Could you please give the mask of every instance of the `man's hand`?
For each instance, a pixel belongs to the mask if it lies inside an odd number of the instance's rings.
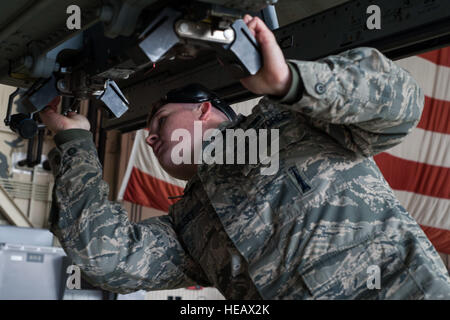
[[[271,95],[283,97],[287,93],[291,84],[292,76],[283,54],[272,31],[268,28],[262,20],[257,17],[253,17],[249,15],[245,15],[243,19],[261,47],[263,62],[262,68],[254,75],[241,79],[242,85],[255,94]]]
[[[81,129],[90,130],[90,124],[87,118],[74,112],[70,112],[67,116],[62,115],[57,112],[57,107],[60,101],[60,97],[58,96],[42,111],[39,114],[42,121],[52,132],[56,134],[60,131],[71,129]]]

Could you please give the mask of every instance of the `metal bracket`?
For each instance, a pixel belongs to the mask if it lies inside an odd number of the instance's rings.
[[[256,74],[262,66],[262,57],[261,57],[259,45],[243,20],[239,19],[234,22],[231,27],[234,31],[235,39],[230,45],[224,45],[220,48],[216,46],[216,50],[221,60],[234,77],[239,79],[247,76]]]
[[[25,92],[18,102],[18,106],[19,112],[32,114],[40,111],[44,109],[55,97],[59,95],[59,91],[57,89],[57,81],[54,75],[46,79],[40,79],[34,83],[32,87]]]
[[[36,133],[40,133],[39,126],[33,118],[36,113],[42,110],[57,96],[64,94],[64,98],[72,96],[76,96],[78,102],[81,98],[95,97],[103,102],[109,112],[116,117],[122,116],[128,109],[129,103],[116,83],[109,79],[104,82],[102,90],[99,91],[98,84],[91,84],[91,87],[87,86],[91,81],[86,79],[86,77],[77,73],[73,73],[74,78],[67,84],[64,79],[57,80],[54,74],[49,79],[40,79],[34,83],[32,87],[25,92],[18,102],[18,109],[19,113],[11,116],[12,104],[15,96],[19,95],[19,89],[14,92],[10,95],[7,114],[5,120],[5,124],[10,126],[12,130],[19,134],[23,138],[30,139],[30,144]],[[63,114],[72,109],[72,105],[63,107]],[[81,89],[81,93],[77,93],[77,89]],[[33,162],[28,158],[27,163]]]
[[[139,44],[139,47],[149,60],[154,63],[161,59],[172,47],[180,41],[173,28],[176,20],[177,20],[181,17],[182,13],[171,8],[167,7],[156,17],[140,35],[138,39],[142,39]]]
[[[176,10],[169,8],[165,8],[152,22],[144,31],[140,36],[141,40],[139,47],[148,60],[154,63],[162,59],[168,52],[173,47],[180,42],[206,47],[215,50],[223,62],[228,68],[234,77],[239,78],[255,74],[261,67],[261,57],[258,44],[245,23],[240,19],[236,20],[230,27],[224,30],[214,30],[211,25],[201,22],[196,22],[180,19],[182,13]],[[146,60],[138,59],[140,64],[144,64]]]
[[[231,44],[235,39],[235,34],[234,29],[228,28],[224,30],[214,30],[210,24],[205,23],[201,22],[197,23],[191,21],[180,19],[175,24],[175,31],[178,37],[182,38],[196,40],[200,40],[209,43]]]
[[[108,110],[117,118],[121,117],[128,109],[129,103],[125,96],[124,96],[122,92],[115,82],[111,80],[106,80],[106,87],[104,93],[97,98],[102,101],[105,105]]]
[[[232,75],[237,79],[256,74],[262,65],[259,45],[243,20],[239,19],[232,24],[230,28],[223,30],[213,30],[211,26],[205,23],[196,23],[184,20],[180,20],[175,23],[175,31],[180,38],[189,41],[194,40],[197,44],[208,47],[215,50],[221,61]]]
[[[20,94],[21,89],[19,88],[17,88],[14,92],[10,94],[8,101],[7,111],[6,116],[4,120],[5,125],[8,126],[10,125],[11,119],[11,115],[13,103],[15,97]]]
[[[83,42],[83,33],[81,32],[44,54],[38,55],[36,52],[37,50],[35,46],[31,45],[32,56],[25,57],[24,62],[25,66],[31,71],[31,76],[35,78],[47,78],[51,76],[53,72],[59,70],[59,65],[56,61],[58,56],[61,51],[68,49],[74,50],[78,50],[82,48]]]
[[[366,23],[367,16],[366,9],[373,2],[369,0],[353,0],[274,30],[274,34],[281,45],[284,55],[287,59],[310,60],[315,60],[325,56],[360,46],[368,46],[375,47],[392,59],[398,59],[441,47],[446,46],[450,43],[450,1],[446,0],[425,1],[421,0],[396,1],[388,0],[378,0],[376,4],[383,8],[382,30],[367,30]],[[176,77],[169,78],[162,73],[155,70],[151,78],[129,85],[124,91],[132,103],[130,109],[122,119],[110,119],[102,123],[106,130],[117,129],[123,132],[142,128],[145,124],[145,117],[148,112],[148,104],[158,100],[163,93],[177,86],[181,87],[194,81],[204,84],[214,91],[229,103],[234,103],[257,97],[247,90],[236,80],[221,72],[222,68],[212,61],[202,61],[184,70],[174,65],[170,68],[178,70]]]
[[[44,127],[42,127],[37,130],[38,134],[37,139],[37,145],[35,149],[35,143],[36,137],[33,135],[32,137],[28,138],[27,155],[26,159],[20,160],[18,163],[19,166],[25,166],[25,165],[30,168],[40,164],[41,163],[43,146],[44,136]]]

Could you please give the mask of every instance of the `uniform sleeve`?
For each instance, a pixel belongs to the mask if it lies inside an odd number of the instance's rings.
[[[366,156],[371,156],[399,144],[419,121],[424,103],[424,96],[421,89],[409,73],[387,58],[376,49],[363,47],[350,50],[337,55],[329,56],[315,62],[290,60],[289,64],[294,67],[301,77],[301,93],[296,95],[302,98],[288,105],[289,109],[300,112],[309,118],[314,126],[325,131],[346,148]]]
[[[202,270],[183,249],[172,226],[172,222],[169,216],[155,217],[140,223],[131,223],[128,219],[126,211],[117,203],[108,201],[109,186],[102,179],[102,170],[90,132],[78,129],[68,130],[54,137],[57,147],[50,152],[49,158],[55,178],[51,216],[51,230],[59,240],[67,255],[78,265],[89,282],[104,289],[119,293],[127,293],[139,290],[173,289],[197,284],[205,286],[209,285]]]

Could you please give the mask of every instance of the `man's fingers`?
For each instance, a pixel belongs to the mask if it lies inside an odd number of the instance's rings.
[[[262,20],[258,17],[253,17],[249,15],[245,15],[243,19],[249,29],[255,37],[261,44],[273,41],[274,37],[272,32]]]
[[[254,17],[248,24],[249,29],[255,31],[255,37],[258,43],[260,44],[263,57],[263,60],[274,66],[276,68],[278,68],[277,62],[284,62],[284,57],[273,33],[260,18]]]
[[[47,127],[47,128],[56,133],[62,130],[72,129],[77,128],[81,129],[90,130],[90,124],[87,118],[73,111],[69,112],[67,116],[65,116],[57,112],[56,109],[57,103],[52,105],[48,105],[44,110],[42,110],[39,114],[42,121]]]
[[[54,110],[56,111],[57,110],[57,106],[58,106],[61,100],[61,96],[57,96],[47,105],[50,107]]]
[[[53,111],[52,107],[48,107],[39,113],[41,119],[44,124],[50,127],[52,127],[56,124],[58,124],[64,122],[65,117],[54,110]]]
[[[40,112],[39,115],[42,121],[46,124],[53,119],[54,119],[57,114],[56,112],[49,107]]]
[[[282,55],[275,37],[270,29],[266,25],[259,17],[252,17],[249,15],[245,15],[244,20],[246,22],[249,29],[260,45],[264,61],[277,61],[280,59],[280,55]],[[282,59],[284,62],[284,57]]]
[[[243,21],[247,24],[254,18],[248,14],[247,14],[243,17]]]
[[[59,104],[60,100],[61,100],[61,96],[56,96],[50,103],[50,105],[57,104],[55,105]]]
[[[265,37],[266,36],[271,34],[272,33],[271,31],[259,17],[254,17],[248,24],[248,28],[255,31],[256,36],[260,35]]]
[[[54,100],[48,104],[40,113],[46,112],[52,110],[50,111],[57,112],[57,108],[59,104],[59,101],[58,103],[54,103]]]
[[[260,46],[263,62],[263,66],[256,75],[241,79],[241,82],[246,88],[254,93],[261,94],[268,94],[283,95],[290,78],[290,72],[281,49],[274,34],[260,18],[256,17],[252,17],[249,15],[245,15],[243,19],[250,31],[254,35],[256,40]]]
[[[43,110],[39,112],[39,115],[42,117],[43,116],[48,118],[50,113],[56,113],[56,110],[52,107],[54,106],[47,105],[49,106],[46,106]]]
[[[254,37],[255,37],[255,31],[253,27],[251,27],[249,23],[255,18],[251,16],[247,14],[246,14],[243,19],[243,20],[247,25],[247,26]]]

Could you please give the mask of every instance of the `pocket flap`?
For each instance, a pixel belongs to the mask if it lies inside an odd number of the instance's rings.
[[[395,243],[387,238],[382,232],[374,236],[370,236],[343,247],[331,253],[326,254],[320,258],[311,265],[299,271],[311,295],[317,299],[354,299],[369,294],[376,294],[376,290],[369,290],[368,283],[373,275],[374,268],[380,271],[379,275],[382,287],[382,279],[389,278],[389,275],[398,274],[399,269],[407,272]]]

